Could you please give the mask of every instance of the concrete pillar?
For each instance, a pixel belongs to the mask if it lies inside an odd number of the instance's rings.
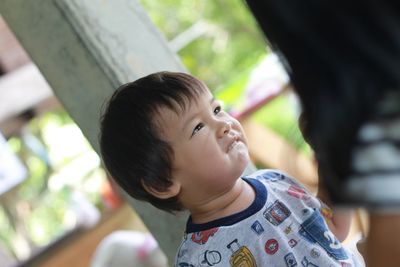
[[[97,143],[99,114],[104,101],[118,85],[156,71],[164,70],[177,71],[186,71],[175,54],[171,52],[166,41],[153,24],[137,0],[37,0],[33,1],[15,0],[0,0],[0,12],[21,43],[40,70],[67,111],[79,126],[95,150],[99,151]],[[130,199],[130,203],[159,242],[161,247],[172,262],[183,233],[186,216],[176,217],[160,211],[147,204]]]

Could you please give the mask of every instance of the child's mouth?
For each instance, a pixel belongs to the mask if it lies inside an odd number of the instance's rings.
[[[228,147],[227,152],[231,151],[238,143],[239,141],[239,137],[237,136],[235,136],[232,141],[232,142]]]

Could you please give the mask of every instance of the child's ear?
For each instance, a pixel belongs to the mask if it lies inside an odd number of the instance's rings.
[[[172,181],[172,183],[169,187],[164,190],[161,190],[147,184],[142,180],[141,183],[145,190],[152,195],[160,199],[166,199],[177,196],[179,193],[181,189],[181,187],[180,183],[176,181]]]

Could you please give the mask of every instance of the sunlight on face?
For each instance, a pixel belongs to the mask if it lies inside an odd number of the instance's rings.
[[[249,161],[247,142],[244,131],[239,122],[222,109],[222,103],[214,98],[209,91],[204,91],[196,100],[188,102],[185,108],[177,112],[167,108],[161,108],[157,119],[162,130],[162,137],[173,146],[174,156],[172,177],[181,184],[181,190],[180,197],[183,203],[200,202],[214,197],[231,188],[243,172]]]

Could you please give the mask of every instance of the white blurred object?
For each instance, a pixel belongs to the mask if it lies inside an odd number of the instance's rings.
[[[0,120],[1,122],[9,118],[19,114],[29,108],[53,96],[53,93],[50,87],[35,64],[29,63],[19,68],[0,77]]]
[[[66,217],[71,221],[70,214],[73,214],[75,221],[74,223],[76,227],[80,226],[85,228],[89,228],[95,226],[100,219],[101,215],[99,210],[79,191],[73,191],[71,197],[69,205],[69,212],[66,213]]]
[[[4,138],[0,132],[0,195],[4,194],[20,183],[27,178],[27,171],[25,167],[11,149]]]
[[[289,82],[289,78],[278,58],[275,54],[271,53],[266,56],[264,60],[253,69],[250,76],[244,92],[244,99],[243,106],[239,108],[239,110],[234,109],[230,110],[230,114],[234,117],[239,120],[253,113],[276,97],[288,87]]]
[[[103,239],[97,248],[92,259],[91,267],[108,267],[112,266],[125,267],[167,267],[167,259],[163,252],[160,249],[156,241],[151,234],[132,231],[116,231],[110,234]]]
[[[277,55],[273,53],[269,53],[265,58],[251,73],[250,78],[245,90],[245,98],[246,103],[252,103],[257,102],[271,95],[278,94],[289,82],[289,78],[280,61]]]
[[[344,243],[344,247],[348,249],[352,254],[352,255],[354,262],[357,262],[361,264],[356,266],[354,267],[362,266],[366,266],[365,263],[363,256],[362,256],[358,250],[357,245],[357,243],[362,242],[363,237],[361,233],[362,232],[360,232],[353,236],[349,241],[348,239],[345,245]]]

